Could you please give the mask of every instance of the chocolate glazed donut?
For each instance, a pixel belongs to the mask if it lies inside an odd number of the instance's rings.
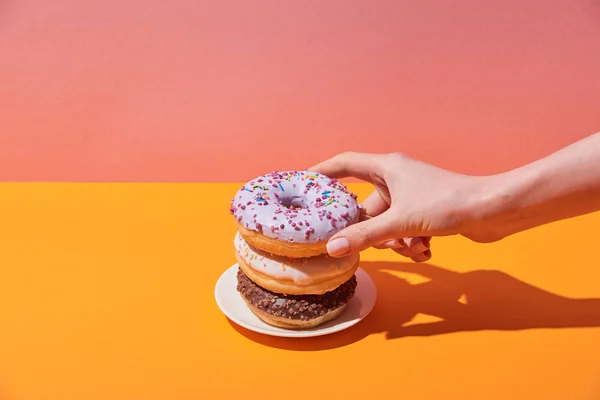
[[[334,290],[321,295],[283,295],[269,291],[257,285],[247,277],[242,270],[238,269],[237,278],[238,282],[237,289],[247,304],[257,316],[267,323],[279,327],[289,329],[305,329],[317,326],[335,318],[340,315],[354,294],[358,283],[354,274],[350,279]]]

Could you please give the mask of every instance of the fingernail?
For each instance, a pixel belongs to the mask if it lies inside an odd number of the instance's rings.
[[[419,242],[415,244],[411,249],[412,252],[417,254],[422,253],[428,250],[428,247],[423,242]]]
[[[430,259],[431,257],[431,253],[428,249],[426,252],[419,254],[413,257],[412,256],[413,261],[418,262],[424,262]]]
[[[383,243],[384,246],[388,248],[400,248],[404,247],[402,243],[399,240],[395,239],[391,239],[393,240],[389,240]]]
[[[350,243],[346,238],[342,237],[341,238],[337,238],[327,243],[326,247],[329,255],[334,256],[340,256],[345,254],[350,251]]]

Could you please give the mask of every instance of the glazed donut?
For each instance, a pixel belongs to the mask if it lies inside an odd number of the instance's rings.
[[[283,295],[271,292],[257,285],[245,275],[242,269],[238,269],[237,278],[237,289],[252,312],[265,322],[271,325],[287,329],[306,329],[315,327],[340,316],[355,293],[357,282],[355,275],[333,291],[320,295],[305,295],[295,296]]]
[[[315,294],[322,294],[333,290],[351,278],[357,270],[360,258],[358,254],[340,258],[334,258],[327,255],[321,255],[310,258],[289,258],[281,256],[271,256],[247,243],[238,232],[234,238],[235,254],[239,266],[251,280],[267,290],[278,293],[292,295]]]
[[[357,197],[338,181],[321,174],[305,171],[285,171],[270,173],[252,180],[241,187],[231,202],[230,212],[235,218],[237,229],[247,242],[257,248],[272,254],[295,258],[310,257],[327,253],[326,243],[335,233],[358,221],[361,207],[357,202]]]

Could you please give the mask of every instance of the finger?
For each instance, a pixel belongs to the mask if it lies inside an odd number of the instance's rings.
[[[376,217],[351,225],[339,232],[331,238],[327,244],[327,250],[330,256],[335,257],[339,257],[357,253],[396,236],[401,236],[402,232],[398,232],[398,223],[395,217],[389,210]]]
[[[403,256],[407,258],[411,258],[417,255],[413,253],[407,248],[393,248],[390,250],[392,250],[398,254]]]
[[[415,255],[423,253],[427,251],[430,247],[430,237],[411,237],[403,239],[407,247],[410,248],[411,252],[415,254]]]
[[[419,254],[410,258],[416,262],[424,262],[430,259],[432,255],[431,250],[427,250],[426,252]]]
[[[417,262],[425,261],[431,258],[430,241],[431,237],[410,237],[399,241],[405,245],[404,247],[392,248],[392,250],[399,254],[412,259]]]
[[[335,156],[311,167],[307,170],[323,174],[332,178],[354,177],[368,182],[372,181],[371,177],[380,171],[380,155],[351,152],[346,152]]]
[[[397,249],[391,249],[398,254],[410,259],[416,262],[422,262],[426,261],[430,259],[432,255],[431,250],[427,250],[427,251],[423,253],[417,254],[411,252],[410,249],[404,248],[401,248]]]
[[[405,245],[403,240],[397,239],[390,239],[392,240],[387,240],[381,243],[380,243],[373,245],[374,248],[381,249],[394,249],[405,248]],[[410,251],[410,248],[406,250]]]
[[[372,246],[379,249],[392,248],[406,248],[406,252],[411,253],[411,255],[417,255],[422,253],[426,251],[430,248],[430,237],[408,237],[410,238],[398,239],[392,239]]]
[[[379,215],[384,212],[389,208],[389,204],[384,200],[378,190],[375,190],[362,202],[364,219],[368,219]]]

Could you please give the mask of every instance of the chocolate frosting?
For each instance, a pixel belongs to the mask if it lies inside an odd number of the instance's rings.
[[[321,295],[287,295],[275,293],[267,290],[259,286],[249,279],[240,268],[238,269],[237,276],[238,283],[237,289],[244,298],[252,305],[267,313],[275,316],[298,320],[310,320],[324,315],[344,305],[353,297],[357,285],[357,281],[354,275],[347,281],[334,290]]]

